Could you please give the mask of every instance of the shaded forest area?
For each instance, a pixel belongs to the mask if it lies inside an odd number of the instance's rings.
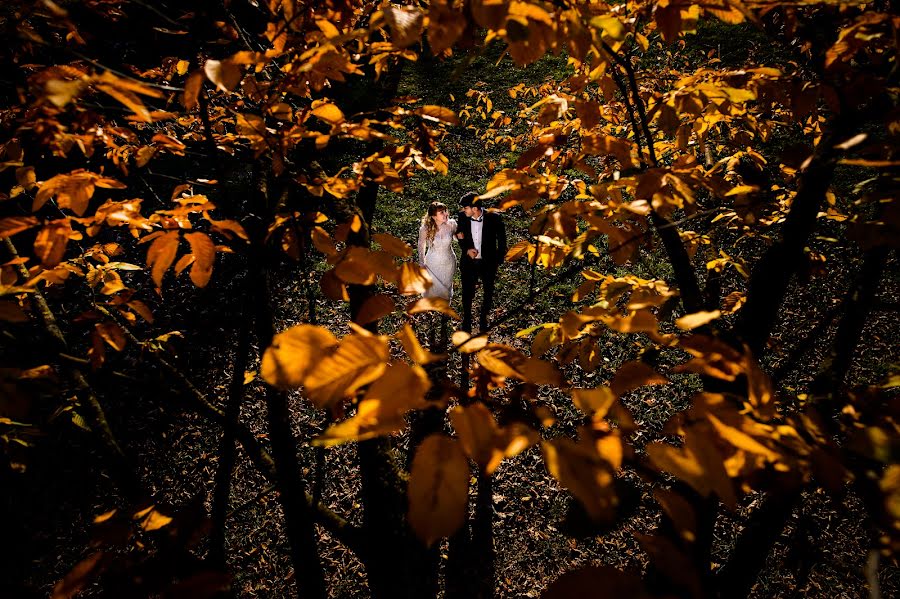
[[[12,597],[822,597],[894,596],[900,593],[900,479],[898,273],[898,20],[896,2],[669,0],[619,2],[444,0],[414,2],[201,0],[180,2],[15,0],[0,7],[4,56],[0,116],[0,479],[3,531],[0,595]],[[422,215],[433,199],[451,206],[469,190],[505,219],[510,245],[487,330],[460,331],[459,280],[453,302],[421,296],[431,283],[414,250]]]

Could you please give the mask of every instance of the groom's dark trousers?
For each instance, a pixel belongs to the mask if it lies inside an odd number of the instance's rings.
[[[477,284],[480,280],[483,287],[483,298],[479,318],[480,331],[487,330],[488,316],[492,308],[494,290],[498,267],[504,259],[506,252],[506,233],[502,218],[499,214],[485,211],[483,215],[483,222],[481,246],[481,258],[475,259],[468,257],[467,250],[474,248],[471,230],[471,220],[461,212],[458,216],[458,232],[461,236],[459,243],[462,250],[461,271],[463,314],[463,330],[471,332],[472,316],[472,305]]]

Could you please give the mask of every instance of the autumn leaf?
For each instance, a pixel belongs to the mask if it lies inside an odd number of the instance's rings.
[[[667,378],[658,373],[651,367],[645,363],[640,361],[629,361],[622,364],[617,371],[610,385],[610,387],[617,396],[621,396],[626,393],[641,386],[650,385],[663,385],[669,382]]]
[[[480,402],[465,406],[455,406],[450,412],[450,419],[462,447],[466,454],[481,467],[486,474],[491,474],[500,463],[504,456],[503,452],[498,446],[499,427],[488,409]]]
[[[197,232],[191,232],[184,235],[185,239],[189,242],[194,259],[190,273],[190,277],[193,283],[198,287],[205,287],[208,283],[212,273],[216,252],[216,248],[212,241],[205,233]]]
[[[426,407],[425,395],[431,384],[425,371],[420,366],[411,366],[401,362],[388,366],[383,375],[370,386],[360,403],[354,416],[330,427],[320,436],[313,440],[314,445],[329,446],[352,441],[359,441],[400,431],[406,426],[405,414],[411,410],[420,409]]]
[[[374,241],[378,243],[385,251],[394,256],[401,258],[409,258],[412,254],[412,248],[405,242],[392,235],[384,233],[377,233],[373,235]]]
[[[408,323],[404,323],[403,327],[395,334],[409,357],[416,363],[422,365],[431,363],[445,358],[445,354],[435,354],[427,350],[421,345],[412,328]]]
[[[389,6],[384,9],[384,17],[391,31],[391,39],[395,46],[399,48],[404,48],[418,41],[421,35],[423,28],[424,15],[419,8],[410,6]]]
[[[456,311],[451,308],[449,303],[446,299],[437,297],[423,297],[408,304],[406,308],[406,312],[411,315],[424,312],[435,311],[446,315],[454,319],[459,320],[460,318]]]
[[[456,440],[441,434],[432,434],[424,439],[415,452],[410,473],[408,489],[408,521],[414,533],[427,546],[434,544],[438,539],[452,535],[463,525],[466,517],[470,471],[466,457]]]
[[[57,265],[62,261],[69,239],[73,232],[68,219],[57,219],[44,224],[38,233],[34,242],[34,249],[35,257],[41,261],[42,265],[49,268]]]
[[[311,356],[317,363],[305,376],[303,383],[310,400],[319,407],[326,407],[341,398],[352,394],[361,387],[379,378],[385,369],[389,354],[387,339],[370,334],[354,333],[343,338],[338,345],[323,355]]]
[[[313,102],[312,114],[317,117],[333,125],[343,122],[345,118],[341,110],[335,105],[331,103],[324,102],[317,104]]]
[[[431,287],[432,283],[431,277],[428,272],[417,264],[409,262],[404,262],[400,268],[397,287],[399,292],[404,295],[410,295],[421,294]]]
[[[243,77],[243,67],[228,59],[220,61],[218,60],[208,59],[204,65],[203,70],[207,78],[220,90],[224,92],[229,92],[235,89],[238,85]]]
[[[675,322],[676,326],[684,330],[691,330],[709,323],[719,318],[723,313],[719,310],[714,310],[712,311],[702,311],[680,317]]]
[[[174,261],[179,245],[179,235],[178,231],[167,231],[155,238],[149,248],[147,254],[147,263],[151,268],[151,276],[157,288],[162,287],[162,281],[165,273]]]
[[[587,415],[595,419],[599,419],[604,417],[612,406],[617,400],[617,396],[610,387],[603,386],[591,389],[572,389],[571,393],[575,406]]]
[[[393,312],[396,307],[393,300],[387,294],[377,294],[367,298],[360,308],[354,320],[357,324],[364,325],[377,321]]]
[[[107,321],[95,324],[95,330],[100,337],[116,351],[122,351],[125,347],[127,343],[127,339],[124,332],[120,326],[116,323]]]
[[[261,376],[269,384],[284,388],[294,388],[302,386],[309,371],[315,365],[318,358],[338,345],[338,341],[326,328],[310,325],[298,325],[274,336],[272,344],[264,353],[261,366]]]
[[[446,123],[452,125],[460,125],[459,119],[455,112],[450,109],[441,106],[431,105],[425,105],[414,110],[413,113],[421,116],[427,120]]]
[[[537,358],[528,357],[514,349],[499,345],[490,345],[478,353],[478,360],[481,365],[495,374],[509,378],[513,378],[540,385],[560,385],[562,381],[562,374],[554,364]]]
[[[0,239],[10,237],[18,233],[40,224],[40,222],[37,218],[29,216],[13,216],[0,219]]]
[[[599,454],[593,444],[583,439],[578,442],[562,437],[541,443],[545,462],[549,472],[580,501],[592,519],[599,522],[608,522],[613,519],[618,501],[613,484],[614,482],[613,469]]]

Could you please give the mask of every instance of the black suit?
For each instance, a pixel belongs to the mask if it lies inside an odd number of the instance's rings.
[[[484,288],[484,294],[479,321],[481,331],[487,330],[487,318],[492,307],[495,282],[498,267],[503,262],[507,249],[506,232],[502,217],[498,213],[482,211],[483,224],[480,257],[475,259],[468,256],[468,250],[475,248],[472,236],[472,220],[461,211],[457,218],[457,234],[462,253],[461,264],[462,298],[464,315],[463,320],[463,330],[471,331],[472,305],[478,280],[480,279]]]

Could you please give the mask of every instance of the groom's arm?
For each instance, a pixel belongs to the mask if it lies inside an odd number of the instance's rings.
[[[469,250],[474,248],[474,244],[471,235],[471,221],[463,215],[458,220],[457,239],[458,237],[459,244],[464,254]]]

